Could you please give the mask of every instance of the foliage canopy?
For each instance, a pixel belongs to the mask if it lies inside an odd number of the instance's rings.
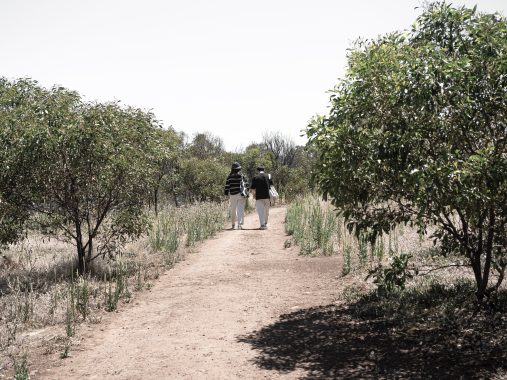
[[[113,254],[120,249],[128,238],[135,238],[145,230],[146,224],[143,207],[154,176],[154,159],[160,149],[156,138],[157,125],[152,115],[137,109],[121,107],[115,103],[99,104],[89,104],[82,102],[78,94],[61,88],[45,90],[29,79],[13,82],[3,81],[0,93],[0,145],[1,149],[0,188],[1,199],[10,207],[3,208],[2,223],[0,230],[11,232],[10,236],[5,236],[4,243],[17,239],[18,229],[8,227],[21,222],[28,217],[47,233],[57,235],[61,233],[77,247],[80,274],[86,270],[85,259],[87,263],[100,254]],[[16,209],[22,212],[17,220],[11,216]]]
[[[479,14],[476,9],[456,8],[445,3],[429,4],[408,33],[390,33],[373,41],[359,41],[348,57],[348,72],[333,90],[330,115],[313,119],[307,130],[307,136],[320,153],[316,179],[325,195],[329,196],[356,231],[369,231],[371,239],[401,223],[416,223],[424,233],[428,226],[435,226],[434,238],[440,242],[444,253],[456,252],[468,258],[476,279],[479,301],[502,282],[507,262],[507,153],[506,149],[507,83],[507,20],[497,14]],[[491,268],[498,274],[498,282],[489,286]]]

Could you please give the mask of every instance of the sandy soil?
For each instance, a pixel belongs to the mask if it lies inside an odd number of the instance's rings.
[[[258,220],[256,214],[247,215],[244,230],[226,230],[201,245],[184,260],[160,277],[154,287],[117,313],[111,313],[99,324],[81,327],[83,339],[79,345],[72,347],[72,357],[60,360],[56,354],[35,365],[33,378],[41,379],[292,379],[310,376],[304,363],[287,365],[266,365],[262,357],[265,353],[257,349],[253,336],[283,320],[283,315],[326,305],[332,305],[343,285],[340,278],[341,264],[339,257],[299,257],[297,247],[283,248],[287,237],[284,232],[285,208],[271,208],[269,230],[257,230]]]

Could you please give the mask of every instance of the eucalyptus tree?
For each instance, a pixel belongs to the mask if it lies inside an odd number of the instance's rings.
[[[214,135],[209,132],[205,132],[203,133],[196,133],[188,147],[189,154],[199,159],[206,160],[211,160],[218,161],[222,160],[223,156],[225,152],[223,141],[220,137]]]
[[[157,140],[159,144],[159,150],[154,163],[156,169],[154,181],[154,187],[152,193],[152,202],[156,215],[158,211],[161,194],[172,197],[173,202],[177,207],[179,202],[177,194],[177,189],[180,178],[180,172],[181,160],[184,150],[184,137],[182,133],[178,133],[171,127],[164,129],[157,129],[156,134]]]
[[[263,134],[263,139],[261,143],[261,146],[265,152],[271,156],[272,166],[275,171],[278,167],[283,166],[292,167],[297,151],[297,147],[293,140],[290,137],[286,136],[279,132],[268,132]]]
[[[225,164],[221,162],[212,160],[203,160],[193,156],[187,156],[180,161],[178,178],[180,182],[178,193],[181,199],[187,203],[200,202],[219,202],[223,197],[223,192],[226,179],[230,171],[230,164]]]
[[[368,231],[372,239],[400,223],[416,223],[424,233],[430,225],[434,225],[433,237],[439,242],[444,254],[452,252],[463,255],[473,270],[477,286],[477,297],[480,302],[501,284],[507,264],[507,122],[507,20],[498,14],[481,14],[474,8],[454,7],[445,3],[428,4],[409,32],[395,32],[372,41],[359,41],[349,54],[347,74],[332,91],[330,115],[317,117],[308,126],[307,135],[320,154],[317,165],[316,180],[323,191],[344,215],[350,227],[360,231]],[[496,281],[492,280],[491,273],[497,274]]]
[[[0,77],[0,245],[13,243],[22,238],[26,220],[30,214],[28,209],[33,199],[43,194],[42,189],[28,173],[36,172],[45,160],[44,154],[41,148],[45,129],[38,130],[36,127],[39,119],[43,117],[42,107],[47,96],[47,91],[37,86],[37,82],[27,79],[12,82]],[[69,93],[67,98],[72,98],[74,94]],[[26,133],[30,138],[23,137]]]
[[[265,165],[266,172],[271,172],[272,168],[271,163],[271,156],[261,148],[261,144],[251,143],[239,154],[235,157],[235,161],[238,161],[242,166],[242,172],[247,176],[249,183],[257,173],[257,167],[260,163]]]
[[[121,106],[115,103],[84,103],[77,93],[60,88],[48,90],[41,88],[34,82],[22,80],[6,85],[2,98],[0,140],[2,155],[2,170],[0,174],[0,193],[3,200],[13,207],[22,210],[47,233],[65,238],[77,247],[79,273],[85,273],[89,262],[100,255],[113,255],[120,250],[129,239],[135,238],[145,231],[147,224],[144,205],[152,188],[156,168],[153,164],[160,148],[157,138],[157,125],[152,114],[137,109]]]

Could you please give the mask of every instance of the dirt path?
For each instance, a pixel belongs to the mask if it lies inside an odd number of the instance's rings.
[[[154,287],[118,313],[109,315],[101,324],[88,326],[81,344],[72,350],[72,357],[62,360],[48,361],[47,368],[39,368],[36,378],[47,379],[252,379],[300,378],[305,376],[304,367],[294,366],[288,370],[259,364],[261,359],[255,345],[247,337],[256,331],[277,322],[282,314],[321,305],[328,305],[336,299],[341,265],[337,257],[310,258],[299,256],[297,247],[284,249],[285,236],[283,223],[285,208],[272,208],[269,230],[257,230],[258,222],[256,214],[247,215],[244,230],[224,231],[202,245],[159,279]]]

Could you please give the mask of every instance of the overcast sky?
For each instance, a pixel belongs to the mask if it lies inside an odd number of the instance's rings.
[[[299,135],[313,115],[327,113],[329,91],[344,73],[347,50],[358,37],[371,38],[396,30],[408,29],[420,13],[420,0],[358,0],[350,1],[328,0],[142,0],[0,0],[0,48],[3,55],[0,61],[0,75],[12,79],[29,76],[45,87],[60,85],[79,92],[86,100],[95,101],[119,100],[125,104],[153,111],[158,119],[191,137],[194,133],[207,131],[222,138],[228,150],[236,150],[261,140],[263,133],[278,131],[301,145],[307,140]],[[507,14],[507,0],[460,0],[453,4],[478,5],[479,10]]]

